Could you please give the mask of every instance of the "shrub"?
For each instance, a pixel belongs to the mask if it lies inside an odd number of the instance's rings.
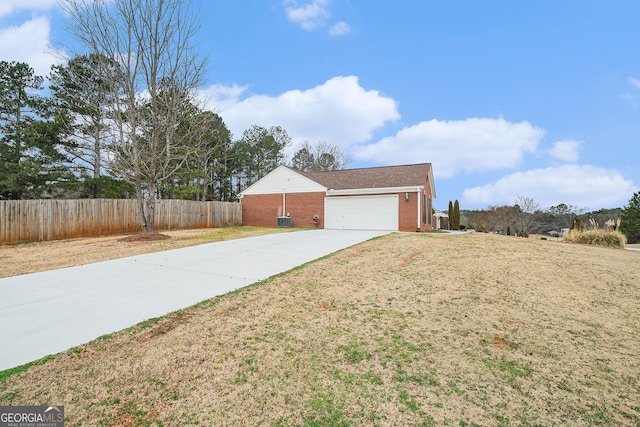
[[[618,231],[593,229],[593,230],[580,231],[577,229],[572,229],[562,236],[563,241],[571,243],[588,244],[607,247],[624,248],[626,241],[626,239],[624,235]]]
[[[628,204],[624,209],[621,216],[621,220],[618,229],[627,236],[629,243],[636,243],[640,242],[640,192],[636,192],[630,200]]]
[[[579,218],[575,218],[571,226],[570,230],[575,230],[579,232],[583,232],[585,228],[584,227],[581,220]]]

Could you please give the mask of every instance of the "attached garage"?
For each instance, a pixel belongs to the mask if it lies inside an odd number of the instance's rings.
[[[353,229],[376,230],[398,230],[399,221],[398,198],[398,194],[394,195],[386,195],[329,197],[325,198],[325,221],[324,225],[326,229]]]
[[[243,225],[258,226],[274,226],[285,223],[295,226],[334,229],[353,229],[419,231],[431,229],[432,200],[435,196],[431,163],[328,171],[300,171],[281,165],[240,193]]]

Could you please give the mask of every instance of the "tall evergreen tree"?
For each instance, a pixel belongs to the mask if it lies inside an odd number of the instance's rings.
[[[43,195],[54,196],[56,184],[73,180],[74,176],[70,169],[69,159],[65,152],[61,136],[66,133],[65,123],[60,114],[56,116],[50,100],[36,94],[42,89],[43,78],[34,74],[34,70],[25,63],[0,61],[0,198],[14,199],[35,198]]]
[[[196,159],[198,170],[202,171],[203,178],[200,182],[204,198],[208,200],[231,201],[235,199],[232,189],[230,160],[231,152],[231,133],[221,117],[217,114],[210,112],[203,112],[199,122],[203,135],[199,139],[201,143],[196,154]]]
[[[302,146],[294,153],[291,163],[291,166],[295,169],[305,171],[311,170],[315,163],[315,157],[309,148]]]
[[[453,207],[453,203],[450,199],[448,206],[448,210],[447,214],[448,214],[449,225],[449,229],[455,229],[453,228],[454,214]]]
[[[229,160],[231,145],[231,134],[223,120],[219,115],[209,111],[201,111],[195,105],[185,111],[176,132],[176,137],[190,141],[193,145],[191,154],[185,157],[179,166],[173,179],[163,183],[162,192],[164,197],[176,197],[184,199],[201,200],[215,200],[228,201],[232,200],[230,167]]]
[[[73,131],[70,137],[70,153],[73,157],[82,177],[82,193],[94,197],[103,197],[113,194],[119,194],[118,188],[123,187],[123,183],[109,174],[110,170],[107,160],[107,151],[110,139],[109,128],[109,108],[115,101],[112,96],[119,94],[114,86],[118,80],[119,66],[105,56],[98,54],[91,54],[74,57],[66,65],[53,65],[50,77],[50,89],[59,109],[66,113],[69,126]]]
[[[234,144],[233,155],[236,160],[235,180],[236,192],[238,193],[266,175],[278,166],[284,164],[286,160],[284,150],[291,143],[291,139],[288,134],[282,127],[275,126],[268,129],[255,125],[244,131],[242,137]]]
[[[620,230],[622,233],[626,235],[628,243],[633,244],[640,242],[640,192],[636,192],[632,197],[624,208],[621,215]]]
[[[460,228],[460,214],[459,201],[456,199],[453,206],[453,217],[452,226],[451,228],[455,230],[459,230]]]

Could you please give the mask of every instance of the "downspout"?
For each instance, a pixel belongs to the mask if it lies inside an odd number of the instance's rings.
[[[283,188],[282,201],[283,205],[282,203],[283,208],[282,217],[286,217],[286,188]]]
[[[421,231],[421,193],[420,188],[418,188],[417,193],[417,197],[418,201],[417,206],[417,231]]]

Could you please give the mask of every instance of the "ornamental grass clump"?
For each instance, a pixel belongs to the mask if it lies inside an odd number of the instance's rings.
[[[617,230],[616,222],[607,222],[605,229],[600,229],[597,223],[594,219],[589,219],[591,229],[586,229],[582,226],[574,227],[562,236],[563,241],[571,243],[587,244],[607,247],[620,248],[624,248],[626,241],[626,236]],[[619,227],[619,220],[617,224]]]

